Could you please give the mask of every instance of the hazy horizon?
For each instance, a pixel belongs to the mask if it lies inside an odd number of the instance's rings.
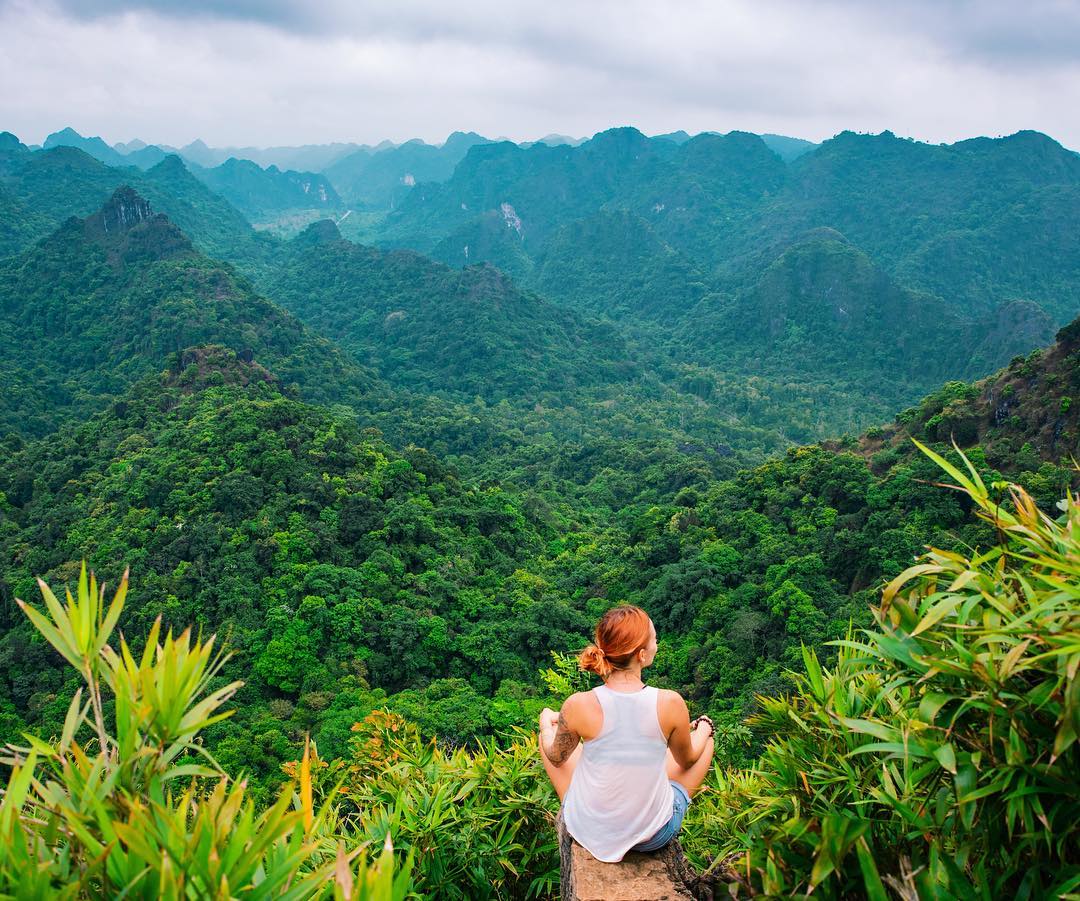
[[[812,6],[788,0],[671,3],[661,7],[637,0],[545,5],[481,2],[455,7],[418,0],[393,5],[331,2],[312,8],[287,0],[266,3],[157,0],[0,0],[0,79],[13,86],[0,101],[0,127],[35,145],[65,125],[113,144],[137,139],[180,147],[197,138],[214,147],[264,147],[330,143],[441,142],[454,129],[525,142],[553,133],[582,137],[628,122],[648,134],[740,130],[787,135],[819,142],[845,130],[876,133],[886,130],[932,144],[1037,129],[1067,146],[1080,147],[1080,5],[1038,0],[1020,8],[1000,0],[963,0],[949,5],[917,0],[896,8],[869,8],[852,0],[826,0]]]
[[[138,134],[129,138],[116,140],[104,135],[75,130],[84,139],[102,138],[110,147],[122,146],[139,139],[149,146],[156,145],[179,151],[199,141],[213,151],[250,149],[263,151],[311,146],[352,145],[374,147],[386,141],[398,147],[412,140],[419,139],[432,146],[442,146],[450,135],[432,141],[418,136],[396,140],[387,138],[373,141],[343,140],[317,142],[313,141],[299,141],[287,144],[262,144],[248,143],[213,144],[197,136],[177,144],[155,141]],[[561,135],[555,132],[547,132],[541,135],[516,138],[504,135],[480,135],[493,141],[509,141],[519,144],[535,143],[543,139],[557,135],[571,138],[576,142],[588,141],[605,131],[626,127],[635,128],[650,138],[686,130],[691,137],[704,132],[692,132],[685,129],[673,129],[669,132],[648,133],[631,124],[611,125],[591,135]],[[969,135],[958,138],[954,141],[936,142],[921,141],[913,136],[900,134],[891,129],[885,129],[901,139],[925,143],[951,144],[978,138],[998,139],[1008,137],[1018,132],[999,135]],[[30,140],[5,127],[0,122],[0,132],[7,131],[16,135],[22,143],[31,146],[40,146],[49,136],[74,126],[63,126],[51,129],[39,140]],[[1019,131],[1032,131],[1041,132],[1067,149],[1080,153],[1053,135],[1039,129],[1023,129]],[[800,135],[782,134],[774,132],[760,132],[761,135],[771,135],[812,141]],[[842,129],[835,133],[812,143],[819,144],[829,140],[850,129]],[[711,129],[706,131],[718,134],[727,133]],[[862,134],[880,134],[881,132],[856,132]],[[463,129],[455,129],[453,133],[467,131]],[[731,129],[731,131],[749,131],[746,129]]]

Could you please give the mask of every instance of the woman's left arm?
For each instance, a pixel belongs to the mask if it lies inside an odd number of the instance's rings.
[[[703,752],[709,734],[703,729],[691,729],[688,710],[684,700],[677,692],[666,690],[661,694],[661,724],[667,733],[669,749],[676,763],[685,769],[692,767],[698,760]]]

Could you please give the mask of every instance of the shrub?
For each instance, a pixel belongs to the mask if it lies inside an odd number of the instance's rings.
[[[243,782],[229,779],[199,742],[200,730],[229,716],[221,707],[241,685],[238,681],[213,688],[227,656],[214,651],[214,640],[193,640],[190,634],[160,636],[160,619],[153,626],[141,655],[136,656],[122,637],[117,652],[108,643],[122,611],[127,590],[127,574],[109,605],[84,563],[75,597],[69,591],[64,605],[39,581],[48,614],[18,602],[38,631],[80,675],[85,684],[74,693],[59,738],[49,742],[27,734],[28,748],[10,748],[10,777],[0,805],[0,894],[5,897],[124,898],[345,898],[384,901],[404,899],[408,893],[410,861],[396,875],[390,847],[368,865],[363,846],[347,853],[337,835],[337,813],[329,802],[316,811],[312,803],[311,754],[305,749],[296,787],[287,784],[273,805],[258,814]],[[112,730],[104,714],[111,699]]]
[[[1073,897],[1080,886],[1080,758],[1077,742],[1080,719],[1080,498],[1067,498],[1057,521],[1041,512],[1020,486],[1007,486],[1008,505],[996,502],[1001,485],[989,490],[965,457],[966,473],[924,448],[999,535],[997,546],[964,554],[932,550],[884,589],[874,629],[861,641],[843,640],[835,667],[826,671],[813,651],[803,650],[804,675],[793,675],[797,690],[788,698],[763,698],[753,724],[772,735],[754,771],[721,775],[719,790],[703,796],[699,816],[706,822],[697,841],[738,856],[734,869],[749,878],[749,891],[780,895],[815,893],[814,897],[1035,898]]]
[[[392,833],[400,852],[415,854],[414,887],[424,897],[455,899],[494,898],[548,898],[558,891],[559,865],[554,819],[559,804],[540,762],[535,736],[522,734],[508,748],[501,748],[492,740],[478,750],[444,750],[434,741],[425,741],[416,727],[392,712],[376,711],[355,726],[350,758],[330,765],[324,784],[343,779],[341,790],[343,818],[360,841],[377,845]]]

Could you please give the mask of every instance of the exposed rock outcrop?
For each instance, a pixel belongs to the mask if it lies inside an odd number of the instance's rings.
[[[98,214],[103,231],[107,234],[115,234],[129,230],[141,222],[149,219],[154,215],[150,204],[131,187],[126,185],[119,187]]]
[[[566,832],[560,816],[557,821],[561,866],[560,894],[562,901],[701,901],[714,898],[717,880],[699,876],[689,865],[677,839],[659,851],[651,853],[630,852],[619,863],[606,863],[598,861]]]

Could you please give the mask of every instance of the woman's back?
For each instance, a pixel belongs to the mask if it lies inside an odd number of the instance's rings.
[[[592,691],[601,708],[604,722],[595,739],[584,742],[582,757],[576,768],[564,801],[563,818],[567,831],[600,861],[618,861],[632,847],[654,835],[672,816],[673,791],[666,773],[667,741],[660,724],[658,710],[658,689],[650,687],[631,692],[618,692],[601,685]]]

